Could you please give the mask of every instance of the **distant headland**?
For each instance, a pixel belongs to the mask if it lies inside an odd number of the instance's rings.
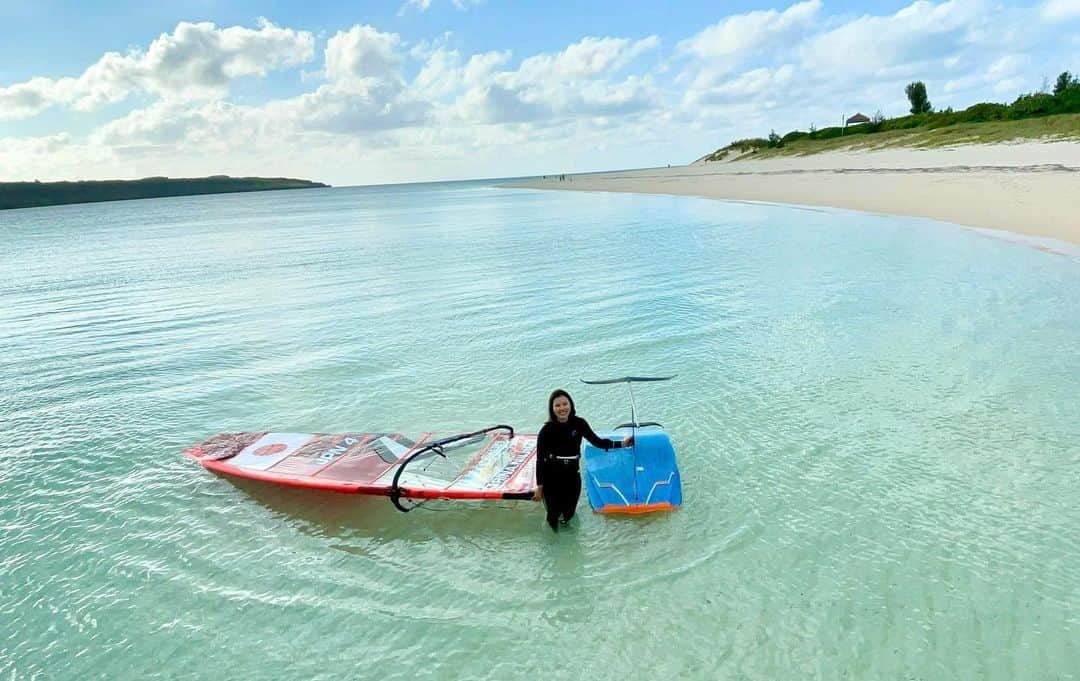
[[[58,182],[0,182],[0,209],[8,209],[66,204],[207,194],[329,187],[325,184],[298,179],[285,178],[233,177],[218,175],[201,178],[182,178],[152,177],[135,180],[121,180]]]

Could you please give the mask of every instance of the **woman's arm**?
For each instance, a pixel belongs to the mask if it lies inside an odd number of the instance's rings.
[[[613,448],[626,447],[633,443],[633,437],[628,437],[621,441],[617,441],[601,438],[592,430],[590,425],[584,419],[580,419],[580,426],[583,437],[590,443],[596,447],[606,450]]]
[[[542,486],[544,481],[544,477],[548,455],[548,440],[549,438],[546,427],[542,427],[537,437],[536,448],[535,482],[538,487]]]
[[[534,502],[543,500],[543,482],[547,459],[547,437],[545,433],[546,428],[542,427],[537,437],[536,450],[535,480],[536,484],[533,498]]]

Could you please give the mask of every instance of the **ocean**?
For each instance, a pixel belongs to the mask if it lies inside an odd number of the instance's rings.
[[[1080,679],[1080,257],[927,220],[695,198],[522,190],[489,181],[171,198],[0,211],[0,679],[530,679]],[[635,389],[638,417],[663,423],[678,450],[685,504],[676,512],[630,518],[593,515],[583,497],[571,529],[553,535],[534,502],[442,503],[401,515],[386,499],[293,490],[217,477],[179,452],[219,431],[380,432],[468,431],[501,422],[535,433],[553,388],[569,389],[581,414],[598,430],[629,420],[625,389],[579,382],[628,374],[677,376]]]

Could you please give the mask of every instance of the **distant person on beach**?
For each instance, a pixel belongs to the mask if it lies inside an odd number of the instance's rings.
[[[548,403],[548,420],[538,434],[536,448],[537,453],[535,501],[543,500],[546,508],[546,518],[553,531],[557,532],[559,523],[566,526],[575,513],[581,490],[580,463],[582,438],[596,447],[606,450],[619,447],[630,447],[633,443],[633,437],[629,436],[621,441],[610,440],[598,437],[587,422],[576,414],[572,398],[565,390],[557,389],[551,393]]]

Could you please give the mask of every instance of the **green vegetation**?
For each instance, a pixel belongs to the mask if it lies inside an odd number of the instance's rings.
[[[768,137],[737,140],[702,159],[706,161],[720,161],[732,154],[752,153],[758,158],[787,154],[804,155],[846,148],[869,149],[897,146],[930,147],[960,144],[1003,142],[1016,139],[1080,139],[1080,80],[1065,71],[1058,77],[1053,94],[1041,92],[1020,95],[1011,105],[988,102],[978,103],[958,112],[948,109],[938,112],[932,110],[924,85],[918,80],[905,88],[914,113],[896,118],[885,118],[879,111],[869,123],[844,127],[839,126],[817,129],[812,125],[809,132],[795,130],[781,136],[774,131]]]
[[[324,187],[329,185],[303,180],[284,178],[258,178],[254,177],[236,178],[221,175],[201,178],[177,178],[153,177],[130,181],[117,180],[43,183],[39,182],[0,182],[0,209],[6,209],[80,203],[177,196],[256,191]]]
[[[1074,88],[1080,87],[1080,79],[1071,75],[1069,71],[1065,71],[1059,75],[1055,85],[1054,94],[1056,96],[1061,96],[1067,90]]]
[[[910,114],[916,114],[930,113],[934,110],[929,101],[925,85],[922,81],[915,81],[906,86],[905,91],[911,105]]]

